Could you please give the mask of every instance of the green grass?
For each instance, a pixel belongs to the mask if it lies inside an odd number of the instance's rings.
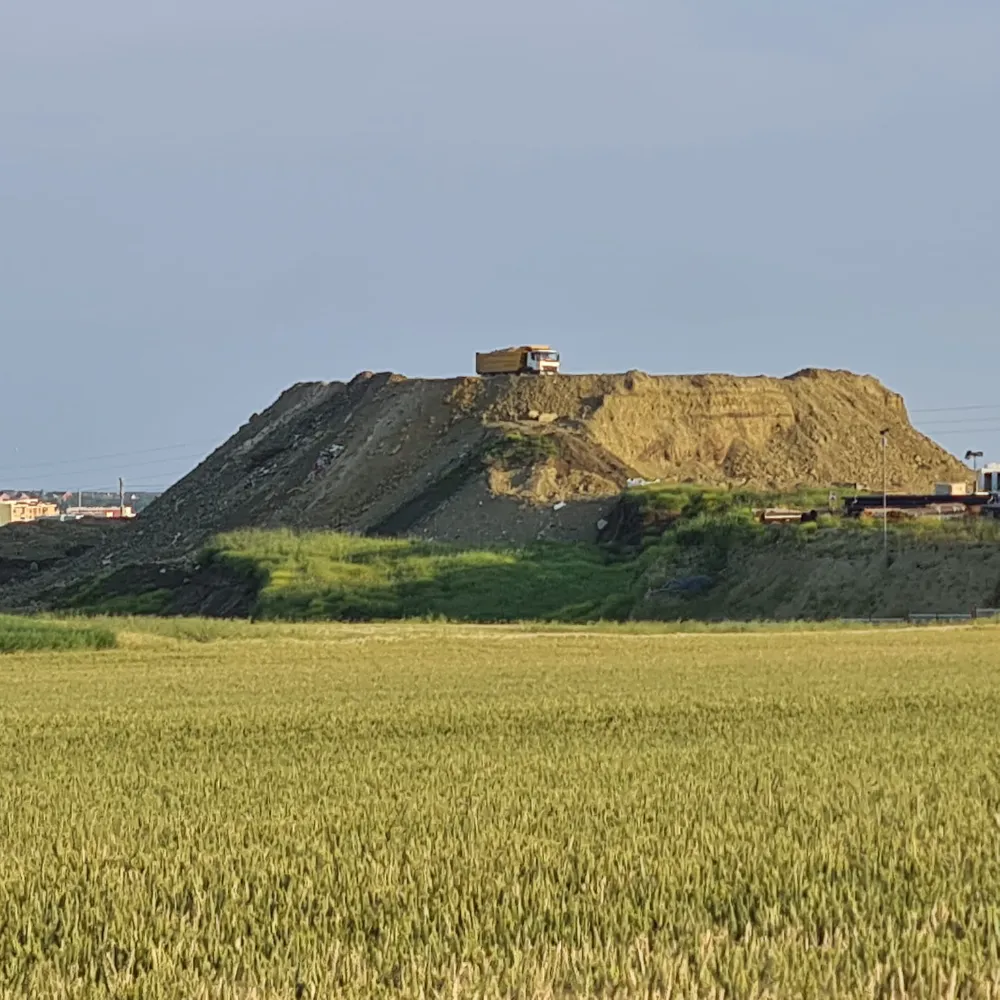
[[[86,621],[105,627],[117,635],[148,636],[180,643],[215,643],[230,640],[253,640],[259,642],[278,640],[314,641],[326,635],[343,638],[351,628],[358,637],[371,636],[388,625],[376,622],[313,622],[306,628],[302,623],[277,620],[216,619],[195,617],[105,616],[87,616]],[[680,634],[718,634],[812,632],[865,629],[875,631],[913,627],[910,622],[874,622],[832,619],[817,621],[777,621],[760,619],[742,621],[660,620],[630,621],[605,620],[583,623],[555,621],[523,621],[491,624],[470,623],[470,628],[487,628],[499,635],[535,634],[660,636]],[[965,627],[980,629],[1000,628],[1000,619],[982,619]],[[398,627],[422,627],[445,622],[432,623],[423,618],[397,621]],[[932,629],[936,623],[923,621],[922,626]],[[456,629],[462,623],[452,623]]]
[[[631,607],[632,616],[671,619],[817,619],[874,615],[896,617],[916,613],[967,613],[974,607],[996,607],[1000,601],[1000,521],[976,516],[952,520],[922,519],[891,521],[888,527],[888,562],[884,555],[881,522],[874,519],[848,519],[822,514],[815,523],[765,526],[754,518],[752,509],[773,505],[815,509],[816,495],[756,494],[682,486],[648,486],[629,494],[640,515],[641,538],[632,519],[625,551],[641,552],[642,577],[632,592],[644,591]],[[712,584],[694,594],[673,589],[677,581],[702,576]]]
[[[352,620],[434,618],[474,621],[553,620],[592,620],[626,615],[632,601],[631,589],[637,576],[636,563],[614,559],[594,546],[541,544],[522,549],[463,549],[445,544],[405,540],[364,538],[321,532],[309,533],[245,531],[220,536],[204,557],[224,563],[240,574],[257,573],[265,581],[259,595],[258,618],[291,620],[334,619]]]
[[[735,515],[724,518],[695,519],[681,523],[644,551],[646,597],[632,608],[636,617],[728,619],[812,619],[940,613],[969,613],[972,608],[1000,607],[1000,545],[990,537],[977,538],[975,533],[945,529],[930,531],[890,530],[887,563],[881,531],[817,524],[766,527]],[[711,578],[712,586],[698,595],[670,594],[669,581],[703,574]]]
[[[784,507],[809,510],[828,507],[831,493],[836,497],[836,504],[841,503],[843,498],[856,492],[837,489],[804,488],[793,491],[754,491],[742,489],[731,489],[683,483],[652,483],[628,489],[624,495],[648,510],[692,516],[702,513],[721,514],[744,508],[763,507]]]
[[[211,644],[127,631],[117,650],[8,656],[0,668],[0,998],[360,998],[807,997],[994,997],[1000,974],[1000,771],[989,748],[1000,742],[1000,682],[992,644],[980,629],[681,635],[424,625],[256,625]]]
[[[83,624],[28,617],[0,616],[0,654],[30,651],[77,650],[96,650],[112,648],[116,643],[116,633],[109,627],[89,623]]]
[[[241,619],[221,619],[198,617],[171,617],[163,618],[144,615],[130,616],[113,614],[89,616],[86,619],[111,630],[119,635],[126,633],[152,636],[183,642],[207,643],[239,639],[270,639],[288,635],[296,626],[291,625],[256,623]]]
[[[861,524],[830,519],[806,525],[763,526],[743,506],[713,508],[703,498],[690,502],[666,532],[637,551],[616,554],[595,546],[546,543],[522,548],[468,549],[426,541],[364,538],[321,532],[241,531],[215,539],[203,559],[225,565],[237,578],[255,580],[260,587],[254,616],[268,621],[432,619],[479,622],[540,621],[585,622],[643,617],[689,619],[833,618],[969,610],[969,606],[992,606],[1000,596],[999,536],[993,523],[919,525],[890,528],[890,568],[882,560],[881,533]],[[647,599],[671,580],[705,576],[712,584],[704,596]],[[142,611],[135,601],[131,608],[101,610]]]
[[[165,612],[173,595],[169,589],[161,588],[130,594],[107,594],[102,592],[102,580],[98,579],[92,582],[73,598],[70,606],[78,611],[92,615],[155,615]]]
[[[554,437],[546,434],[526,434],[516,431],[508,431],[490,442],[484,452],[485,461],[489,464],[502,469],[515,469],[536,464],[555,457],[559,454],[558,440]]]
[[[630,491],[628,498],[640,506],[642,516],[625,521],[626,540],[615,546],[545,543],[519,548],[498,546],[475,549],[412,539],[367,538],[333,533],[249,530],[225,534],[212,541],[200,557],[205,568],[226,572],[191,586],[202,596],[230,583],[238,600],[222,606],[266,620],[388,620],[435,619],[470,622],[627,620],[631,617],[736,619],[807,618],[963,611],[1000,602],[1000,521],[970,517],[958,522],[923,520],[889,525],[890,568],[882,559],[881,525],[871,520],[847,520],[826,515],[809,524],[764,526],[754,518],[751,509],[775,503],[808,507],[822,491],[772,495],[658,484]],[[184,600],[185,573],[174,584],[155,567],[125,567],[59,594],[64,607],[93,614],[152,615],[197,610],[200,605]],[[662,596],[663,588],[698,575],[712,580],[711,594]]]
[[[693,484],[668,484],[652,483],[625,491],[625,498],[649,513],[672,514],[688,520],[698,517],[725,517],[731,515],[744,515],[755,508],[780,507],[803,510],[828,510],[831,493],[835,499],[834,511],[839,514],[845,497],[855,495],[855,490],[804,488],[794,491],[755,491],[704,486]],[[957,519],[919,518],[890,521],[890,531],[971,538],[978,540],[1000,540],[1000,521],[991,518],[970,517]],[[842,518],[823,515],[827,526],[835,525],[846,530],[882,530],[880,518]]]

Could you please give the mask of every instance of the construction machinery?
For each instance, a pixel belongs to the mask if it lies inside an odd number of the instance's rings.
[[[508,374],[558,374],[560,365],[559,353],[546,346],[540,345],[517,346],[485,353],[476,353],[476,374],[481,375]]]

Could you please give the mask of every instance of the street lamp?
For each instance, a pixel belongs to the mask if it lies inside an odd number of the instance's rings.
[[[884,557],[887,565],[888,563],[887,498],[887,449],[889,428],[880,429],[882,456],[883,488],[883,541]]]
[[[978,492],[978,460],[984,456],[982,451],[967,450],[965,457],[965,461],[967,462],[972,458],[975,484],[974,490]]]

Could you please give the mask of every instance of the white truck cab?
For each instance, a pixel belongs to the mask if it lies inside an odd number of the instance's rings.
[[[525,367],[530,371],[541,374],[546,373],[558,373],[560,366],[560,357],[559,353],[550,349],[542,349],[531,349],[526,352]]]

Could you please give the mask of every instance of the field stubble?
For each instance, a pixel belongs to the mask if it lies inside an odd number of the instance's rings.
[[[0,996],[173,997],[995,996],[1000,995],[1000,701],[991,630],[713,634],[534,633],[446,626],[305,626],[204,643],[147,633],[124,636],[116,651],[13,654],[0,660]]]

